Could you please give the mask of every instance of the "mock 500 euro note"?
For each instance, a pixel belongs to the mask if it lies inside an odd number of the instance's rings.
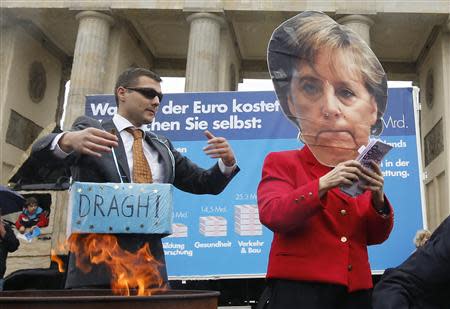
[[[367,146],[360,153],[356,159],[358,161],[365,167],[373,171],[370,161],[375,161],[378,165],[384,157],[393,147],[385,143],[380,140],[371,140]],[[358,179],[360,180],[356,181],[351,185],[345,186],[341,186],[340,189],[343,192],[353,197],[357,196],[363,193],[365,191],[359,186],[368,182],[363,179]]]

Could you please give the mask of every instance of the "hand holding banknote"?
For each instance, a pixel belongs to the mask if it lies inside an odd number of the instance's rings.
[[[380,212],[384,207],[384,189],[383,191],[384,183],[384,179],[383,175],[379,166],[375,161],[371,160],[370,163],[370,168],[368,168],[363,166],[362,172],[363,171],[362,177],[365,181],[360,182],[359,186],[363,191],[368,190],[372,190],[372,203],[375,208]]]
[[[322,196],[329,190],[336,187],[344,188],[349,188],[357,185],[357,189],[358,195],[366,190],[370,190],[373,192],[372,199],[373,206],[378,210],[383,209],[384,205],[384,190],[383,192],[384,180],[383,175],[379,166],[374,160],[365,163],[365,166],[358,161],[354,160],[349,160],[339,164],[332,170],[319,179],[319,196]]]
[[[356,160],[365,168],[362,170],[365,177],[361,177],[358,181],[355,181],[351,184],[344,184],[340,187],[341,191],[353,197],[358,196],[368,189],[374,191],[378,195],[377,191],[382,190],[383,175],[379,167],[380,162],[384,157],[393,147],[379,140],[372,140],[365,148],[361,150],[359,155]]]
[[[355,182],[357,182],[362,175],[362,167],[361,163],[355,160],[351,160],[339,163],[336,167],[326,174],[319,179],[319,195],[322,197],[327,191],[336,187],[340,187],[345,185],[350,186]]]
[[[384,156],[393,148],[393,147],[378,140],[372,140],[365,148],[361,150],[360,154],[356,160],[351,160],[340,163],[332,170],[319,179],[319,195],[322,196],[329,190],[339,186],[341,191],[353,197],[355,197],[369,190],[373,192],[372,197],[373,206],[378,210],[383,210],[384,206],[384,178],[379,165]]]

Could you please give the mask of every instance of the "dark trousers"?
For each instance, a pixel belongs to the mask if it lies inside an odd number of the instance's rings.
[[[273,309],[367,309],[371,309],[371,290],[362,290],[349,293],[346,287],[341,285],[312,282],[305,282],[285,280],[271,280],[268,285],[268,290],[264,291],[268,299],[261,298],[260,302],[268,303],[262,307],[262,303],[258,304],[258,308]]]

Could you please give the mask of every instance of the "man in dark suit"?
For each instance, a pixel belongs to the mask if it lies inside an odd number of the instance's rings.
[[[225,138],[214,136],[206,130],[205,134],[208,139],[208,144],[203,151],[212,158],[217,158],[218,162],[208,170],[199,167],[178,152],[167,138],[155,134],[146,130],[146,125],[153,121],[162,97],[160,82],[161,78],[153,72],[142,68],[131,68],[120,74],[115,87],[115,95],[118,108],[117,113],[112,119],[102,123],[84,116],[78,118],[74,123],[71,131],[58,134],[51,134],[37,141],[33,146],[32,155],[41,160],[60,158],[66,160],[70,166],[73,179],[77,181],[90,182],[130,182],[138,182],[133,170],[135,151],[133,144],[135,139],[133,130],[145,132],[141,148],[150,169],[150,182],[159,183],[170,183],[181,190],[196,194],[219,194],[239,170],[232,149]],[[102,264],[93,266],[90,272],[84,273],[77,268],[74,255],[70,253],[66,288],[109,286],[110,282],[109,270]],[[152,254],[161,264],[159,269],[164,281],[167,281],[167,276],[161,239],[161,235],[137,234],[116,234],[120,247],[134,253],[148,242]],[[79,241],[81,242],[86,238],[81,237]]]
[[[427,309],[450,308],[450,215],[441,224],[432,235],[430,239],[423,246],[419,248],[404,262],[399,266],[395,268],[386,270],[381,280],[376,286],[373,293],[373,309],[405,309],[409,308],[422,309]]]

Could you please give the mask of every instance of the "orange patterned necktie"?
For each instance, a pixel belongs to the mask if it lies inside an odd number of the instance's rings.
[[[133,165],[132,178],[135,183],[153,183],[152,173],[149,165],[144,154],[142,142],[143,138],[143,131],[139,129],[127,128],[126,127],[126,131],[133,135],[134,141],[132,146],[133,158]]]

